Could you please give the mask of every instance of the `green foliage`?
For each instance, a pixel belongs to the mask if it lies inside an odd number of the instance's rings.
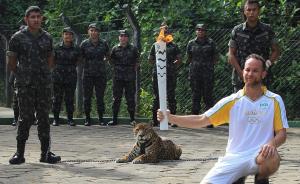
[[[143,117],[146,117],[151,118],[152,116],[152,109],[153,95],[151,95],[151,93],[143,89],[141,89],[140,98],[139,111],[139,115]]]
[[[221,55],[218,63],[215,68],[215,80],[214,97],[216,101],[232,92],[232,88],[230,79],[231,73],[231,67],[227,62],[227,58],[228,42],[231,30],[234,26],[243,21],[241,12],[243,0],[186,0],[182,1],[174,0],[114,0],[110,1],[96,0],[91,1],[67,0],[35,1],[31,0],[25,1],[15,0],[17,1],[1,0],[0,7],[0,31],[9,29],[11,33],[17,30],[23,17],[25,9],[30,5],[37,4],[43,7],[45,18],[44,26],[54,37],[57,42],[61,36],[61,31],[64,26],[59,16],[62,13],[68,17],[75,28],[85,37],[87,33],[87,26],[92,22],[98,23],[101,27],[101,37],[109,41],[110,47],[116,44],[117,40],[117,30],[124,28],[130,28],[130,26],[124,12],[120,7],[127,3],[130,5],[141,27],[141,40],[142,44],[141,57],[141,95],[139,111],[140,116],[151,117],[152,101],[153,100],[152,91],[151,74],[153,66],[149,64],[147,58],[151,46],[155,40],[161,23],[166,20],[174,36],[174,40],[179,46],[182,52],[184,63],[185,59],[185,49],[189,40],[195,37],[194,28],[197,23],[206,23],[208,26],[208,33],[217,43]],[[276,79],[273,84],[272,88],[278,93],[282,95],[286,103],[289,117],[296,118],[300,117],[297,111],[300,99],[298,94],[299,88],[299,27],[290,27],[294,15],[300,10],[291,5],[287,5],[287,0],[279,0],[277,1],[261,1],[262,5],[260,18],[263,22],[270,23],[278,37],[278,41],[282,49],[282,55],[279,61],[272,69]],[[176,91],[178,106],[178,112],[183,114],[190,113],[191,106],[190,93],[190,88],[188,80],[188,66],[184,64],[179,67],[178,79]],[[111,103],[112,99],[111,84],[111,71],[109,70],[108,82],[107,86],[105,99],[106,105],[106,114],[111,115]],[[120,113],[127,115],[126,105],[123,100]],[[94,110],[92,114],[97,114]],[[5,24],[4,28],[1,24]]]

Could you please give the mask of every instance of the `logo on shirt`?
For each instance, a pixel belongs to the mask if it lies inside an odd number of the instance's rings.
[[[247,118],[247,122],[250,124],[258,124],[260,122],[258,118],[254,116],[248,116]]]
[[[269,105],[267,102],[263,102],[259,104],[259,106],[261,110],[265,110],[268,109]]]

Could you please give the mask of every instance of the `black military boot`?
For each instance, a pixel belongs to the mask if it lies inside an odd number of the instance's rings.
[[[88,114],[86,114],[86,119],[84,125],[85,126],[91,126],[91,122],[90,115]]]
[[[49,139],[45,139],[40,141],[41,143],[41,153],[40,162],[48,163],[50,164],[54,164],[61,161],[61,157],[60,156],[56,156],[54,153],[50,152],[49,147],[50,149],[49,144],[50,144]]]
[[[130,126],[131,124],[134,128],[136,126],[137,122],[135,120],[135,111],[129,111],[130,119]]]
[[[68,117],[68,122],[69,126],[76,126],[76,124],[73,119],[69,119]]]
[[[109,126],[114,126],[118,124],[117,121],[118,114],[118,110],[114,109],[113,110],[113,117],[112,121],[110,121],[106,124]]]
[[[19,141],[18,139],[17,144],[17,152],[10,158],[9,163],[14,165],[17,164],[21,164],[25,162],[24,153],[25,149],[25,145],[26,141]]]
[[[102,112],[98,112],[99,117],[98,121],[99,119],[99,125],[101,126],[105,126],[108,124],[104,122],[103,117],[103,113]]]
[[[55,126],[59,126],[59,114],[58,113],[54,113],[54,119],[52,125]]]
[[[73,113],[68,113],[67,118],[69,119],[67,120],[69,125],[72,126],[76,126],[76,124],[73,119]]]
[[[107,124],[107,126],[114,126],[118,124],[117,121],[117,117],[113,117],[112,121],[109,121]]]

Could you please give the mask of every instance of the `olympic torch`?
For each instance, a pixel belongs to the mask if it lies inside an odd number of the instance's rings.
[[[167,69],[166,46],[166,42],[169,42],[173,40],[172,36],[170,35],[166,35],[165,37],[165,32],[166,26],[162,26],[159,35],[155,44],[156,60],[157,73],[157,77],[159,96],[159,100],[160,108],[163,113],[165,117],[160,123],[160,130],[168,130],[168,118],[166,113],[167,107],[167,91],[166,86],[167,79],[166,81],[167,73]]]

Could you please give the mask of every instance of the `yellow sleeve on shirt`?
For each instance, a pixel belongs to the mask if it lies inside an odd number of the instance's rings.
[[[215,113],[208,117],[212,125],[217,126],[225,123],[229,123],[230,111],[232,107],[235,103],[235,100],[232,100],[225,104],[218,110]]]
[[[282,129],[283,127],[283,123],[281,115],[281,110],[279,104],[279,103],[275,98],[274,100],[274,122],[273,120],[274,126],[274,131],[276,132]]]

